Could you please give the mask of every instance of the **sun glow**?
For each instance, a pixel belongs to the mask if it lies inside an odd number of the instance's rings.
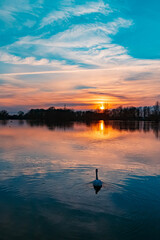
[[[106,104],[102,103],[101,104],[99,107],[99,109],[103,111],[104,109],[105,111],[105,105]]]
[[[101,108],[99,109],[104,110],[105,109],[103,105],[99,107]]]

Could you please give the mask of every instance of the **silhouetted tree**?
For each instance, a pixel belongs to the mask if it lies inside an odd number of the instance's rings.
[[[1,112],[0,110],[0,119],[8,119],[9,115],[7,111],[6,110],[2,110]]]
[[[23,119],[24,116],[24,112],[23,111],[19,111],[18,113],[18,117],[19,119]]]
[[[141,107],[124,107],[120,106],[114,109],[106,109],[102,111],[76,111],[69,109],[68,110],[65,106],[63,109],[57,109],[53,106],[47,109],[33,109],[29,110],[25,115],[22,111],[19,111],[17,115],[9,115],[7,111],[3,109],[0,113],[0,119],[27,119],[39,121],[44,122],[54,122],[77,121],[81,121],[90,122],[94,120],[109,120],[107,119],[116,120],[145,120],[160,121],[160,105],[157,101],[155,105],[151,107],[147,106]]]

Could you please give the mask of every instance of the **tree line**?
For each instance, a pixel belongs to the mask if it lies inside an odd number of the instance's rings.
[[[154,106],[134,107],[123,107],[121,106],[114,109],[110,109],[90,111],[75,111],[71,109],[66,109],[68,108],[60,109],[62,108],[56,109],[55,107],[51,107],[47,109],[32,109],[25,113],[22,111],[20,111],[16,114],[11,115],[5,110],[1,110],[0,113],[0,118],[1,120],[8,119],[24,119],[29,120],[50,121],[82,121],[103,120],[141,120],[156,121],[160,121],[160,106],[159,102],[156,102]]]

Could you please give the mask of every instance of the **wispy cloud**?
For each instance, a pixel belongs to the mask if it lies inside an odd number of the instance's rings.
[[[147,80],[151,80],[152,76],[153,76],[153,72],[142,72],[140,73],[130,73],[129,76],[124,80],[128,81],[132,81]]]
[[[16,14],[19,12],[30,12],[32,8],[31,9],[31,5],[30,5],[28,0],[27,1],[21,0],[18,1],[18,3],[17,5],[17,1],[13,0],[11,1],[4,1],[2,5],[1,3],[0,15],[0,19],[9,23],[11,23],[11,22],[16,20]]]
[[[96,87],[84,85],[77,85],[79,86],[75,86],[74,89],[78,90],[87,89],[95,89]]]
[[[116,44],[112,44],[111,36],[116,34],[120,28],[127,28],[132,25],[132,21],[119,18],[105,24],[98,24],[74,25],[68,29],[62,32],[56,34],[48,38],[37,37],[27,36],[20,39],[12,45],[8,46],[8,50],[12,50],[13,53],[14,48],[20,48],[25,52],[27,48],[28,53],[31,49],[32,53],[38,56],[39,58],[43,56],[53,58],[57,57],[61,59],[69,60],[73,61],[73,64],[79,65],[83,64],[90,65],[94,67],[103,67],[110,62],[116,62],[114,61],[122,62],[127,60],[131,57],[128,56],[125,48]],[[24,61],[30,61],[34,63],[34,58],[28,58]],[[46,60],[42,59],[41,62],[45,64]],[[38,61],[37,64],[41,64]]]
[[[72,7],[61,7],[61,10],[59,11],[55,11],[55,10],[50,13],[45,17],[43,18],[41,23],[41,27],[43,27],[46,25],[50,24],[59,20],[65,20],[74,16],[79,16],[94,13],[108,14],[112,12],[112,11],[108,4],[106,4],[102,1],[97,1],[99,2],[89,2],[84,5],[76,5]]]
[[[4,0],[6,1],[1,1],[0,6],[0,20],[4,22],[12,25],[13,22],[17,21],[17,17],[18,15],[18,20],[20,21],[18,25],[20,26],[22,23],[23,21],[25,25],[29,27],[33,26],[35,23],[35,21],[27,19],[22,16],[22,17],[19,15],[20,13],[33,15],[33,16],[37,16],[37,10],[42,7],[40,6],[44,3],[40,0],[35,0],[34,3],[31,4],[29,0],[18,0],[18,2],[15,0],[9,1],[11,0]],[[21,18],[22,22],[20,20]]]
[[[49,66],[58,71],[59,70],[65,70],[63,71],[70,70],[76,70],[77,68],[77,66],[75,65],[73,66],[67,65],[65,61],[61,61],[53,60],[49,61],[48,59],[44,58],[43,58],[39,60],[35,59],[35,57],[29,57],[23,58],[10,54],[7,53],[3,51],[0,51],[0,61],[4,61],[2,62],[18,65],[24,65],[37,66],[41,66],[46,67],[44,66]],[[20,74],[22,74],[21,72]],[[29,75],[29,72],[28,73]],[[34,72],[33,73],[34,75]]]
[[[98,91],[92,92],[94,91],[90,92],[92,91],[88,92],[88,94],[99,95],[100,95],[108,97],[108,96],[111,97],[112,97],[124,100],[128,99],[128,97],[123,95],[113,94],[115,93],[103,92]]]

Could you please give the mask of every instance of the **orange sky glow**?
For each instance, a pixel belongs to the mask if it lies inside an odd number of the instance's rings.
[[[154,8],[155,14],[149,14],[147,5],[149,1],[142,7],[148,10],[142,12],[148,15],[143,18],[137,5],[137,15],[131,3],[129,16],[126,11],[129,7],[130,0],[121,7],[118,0],[116,9],[113,2],[104,0],[96,1],[89,1],[78,3],[75,1],[50,1],[53,3],[48,5],[44,1],[40,0],[36,7],[28,1],[24,4],[17,6],[17,0],[10,1],[1,1],[1,17],[2,36],[0,40],[0,110],[5,109],[12,113],[21,110],[25,112],[32,108],[48,108],[53,106],[56,108],[62,108],[65,106],[70,109],[80,110],[114,108],[121,106],[153,106],[155,102],[160,100],[160,93],[159,95],[160,83],[159,78],[160,74],[159,39],[158,31],[159,27],[159,13],[156,12],[158,8],[154,3]]]
[[[56,73],[28,74],[23,73],[19,74],[0,74],[6,83],[1,85],[0,102],[1,108],[5,108],[19,110],[27,110],[31,108],[47,108],[54,105],[57,108],[67,106],[65,107],[78,110],[93,109],[112,108],[120,106],[134,106],[153,105],[158,100],[160,83],[157,75],[160,71],[156,68],[151,80],[150,78],[134,81],[127,80],[127,77],[133,74],[139,74],[145,70],[143,66],[131,67],[126,67],[122,66],[118,68],[114,67],[111,69],[103,69],[83,71],[67,72]]]

